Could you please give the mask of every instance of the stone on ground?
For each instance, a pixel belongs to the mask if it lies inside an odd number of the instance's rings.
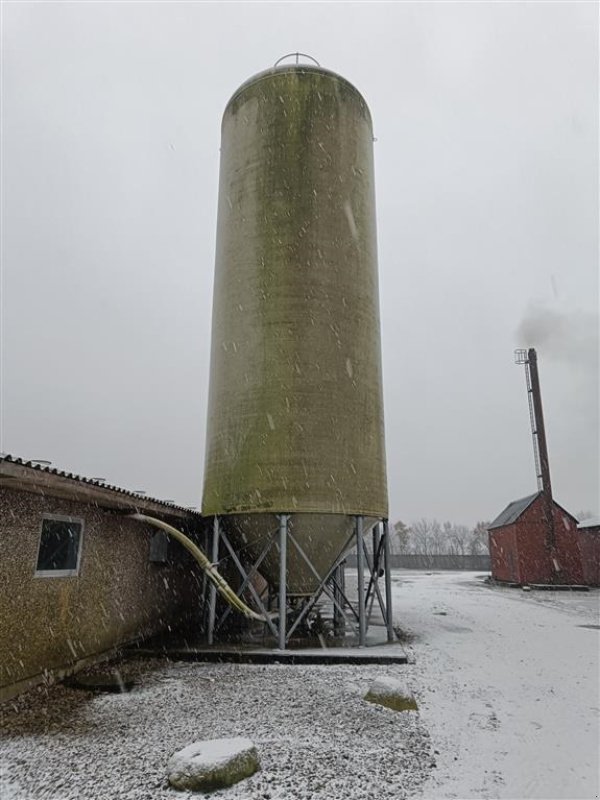
[[[367,701],[378,704],[397,711],[403,711],[418,710],[418,706],[412,692],[405,687],[401,682],[393,678],[386,677],[382,677],[373,682],[364,698]]]
[[[236,738],[226,738],[196,742],[173,754],[168,765],[168,781],[175,789],[208,792],[228,787],[253,774],[260,768],[257,752],[253,742],[247,738],[240,737]]]

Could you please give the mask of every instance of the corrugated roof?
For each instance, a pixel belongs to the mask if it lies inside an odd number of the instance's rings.
[[[515,522],[521,515],[542,492],[538,492],[510,503],[487,528],[489,530],[509,525]]]
[[[0,454],[0,477],[8,474],[8,470],[3,470],[3,464],[13,465],[47,475],[73,482],[79,486],[88,486],[95,489],[100,490],[108,496],[112,495],[122,501],[130,497],[132,501],[132,505],[141,506],[148,504],[156,504],[165,508],[165,511],[170,510],[188,515],[201,516],[200,512],[165,501],[144,495],[96,480],[61,470],[35,462],[29,461],[6,454]]]

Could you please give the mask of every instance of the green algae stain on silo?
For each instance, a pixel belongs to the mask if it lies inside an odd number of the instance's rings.
[[[388,516],[383,425],[371,120],[362,96],[345,80],[324,70],[304,66],[270,71],[246,83],[229,103],[223,121],[208,430],[203,510],[205,514],[304,512]]]

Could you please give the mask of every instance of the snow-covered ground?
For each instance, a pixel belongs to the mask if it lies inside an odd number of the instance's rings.
[[[240,736],[249,737],[256,745],[262,769],[250,778],[212,796],[240,800],[362,800],[369,798],[395,800],[416,795],[433,767],[430,740],[415,712],[398,713],[362,700],[373,679],[388,675],[402,678],[403,666],[314,666],[169,663],[158,661],[128,664],[128,673],[143,671],[138,687],[128,695],[95,695],[58,685],[47,693],[30,693],[10,707],[1,725],[0,752],[5,777],[0,778],[0,800],[114,800],[160,800],[191,796],[167,787],[167,765],[173,753],[197,740]]]
[[[438,764],[423,789],[426,798],[598,798],[600,770],[600,630],[581,625],[599,625],[599,590],[583,593],[534,591],[489,587],[474,573],[443,573],[431,574],[403,571],[394,574],[395,616],[400,627],[416,636],[409,649],[415,662],[407,672],[418,693],[421,720],[430,733]]]
[[[166,787],[166,768],[171,753],[199,739],[247,736],[257,745],[262,771],[215,797],[239,800],[352,800],[406,798],[594,798],[598,797],[599,704],[599,630],[580,625],[598,625],[598,592],[566,594],[490,588],[474,573],[425,573],[397,571],[394,575],[395,615],[399,626],[414,637],[406,647],[411,659],[410,665],[369,666],[216,665],[155,661],[125,664],[124,671],[140,678],[133,693],[121,695],[98,695],[61,686],[32,692],[2,707],[0,730],[0,800],[108,800],[114,798],[154,800],[187,796]],[[373,680],[387,677],[402,681],[418,700],[420,712],[396,712],[362,700]]]

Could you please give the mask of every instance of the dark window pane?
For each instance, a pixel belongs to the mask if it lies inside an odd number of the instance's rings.
[[[37,567],[37,571],[62,570],[75,570],[77,566],[77,560],[81,530],[81,523],[43,519],[41,538]]]
[[[163,531],[160,530],[153,533],[150,543],[150,549],[149,558],[150,562],[159,563],[164,563],[167,561],[168,553],[168,535]]]

